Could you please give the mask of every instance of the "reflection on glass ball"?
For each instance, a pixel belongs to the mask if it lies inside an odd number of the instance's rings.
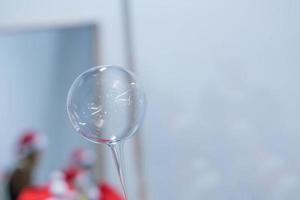
[[[121,67],[113,66],[99,66],[90,69],[80,75],[76,79],[73,83],[69,91],[67,102],[67,106],[68,114],[72,124],[77,132],[87,139],[97,143],[115,143],[123,140],[134,134],[141,124],[143,120],[145,108],[145,99],[143,90],[135,75],[132,73]]]

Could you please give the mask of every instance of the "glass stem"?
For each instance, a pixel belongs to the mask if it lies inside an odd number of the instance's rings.
[[[125,200],[128,200],[127,196],[125,180],[124,173],[123,155],[123,143],[121,142],[117,142],[119,143],[111,143],[108,145],[110,148],[112,152],[115,165],[117,169],[118,174],[122,187],[123,193],[123,197],[124,195]]]

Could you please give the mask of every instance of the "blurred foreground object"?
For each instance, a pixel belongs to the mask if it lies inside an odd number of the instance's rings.
[[[50,183],[48,185],[44,186],[36,187],[32,186],[27,188],[23,190],[18,199],[19,200],[51,200],[49,199],[56,200],[74,200],[78,199],[79,200],[76,196],[76,195],[75,191],[70,188],[67,184],[64,179],[64,174],[61,172],[57,171],[52,174]]]
[[[77,148],[79,149],[74,150],[70,158],[69,164],[64,171],[65,175],[65,179],[69,186],[77,191],[78,196],[82,199],[97,200],[121,200],[123,199],[119,193],[107,183],[99,183],[94,179],[94,175],[93,170],[94,170],[95,162],[96,161],[94,152],[86,149]]]
[[[23,189],[27,187],[32,186],[33,182],[33,177],[34,171],[39,162],[42,150],[45,148],[45,138],[37,132],[30,130],[32,131],[27,131],[22,134],[18,140],[16,150],[18,160],[15,167],[8,177],[8,182],[7,186],[8,194],[10,200],[16,200]]]
[[[51,177],[51,180],[48,185],[40,187],[29,187],[23,190],[18,200],[61,200],[120,200],[124,199],[118,194],[118,192],[109,185],[105,183],[97,183],[97,181],[93,179],[93,170],[95,163],[95,156],[93,152],[85,149],[75,149],[71,155],[67,167],[63,170],[54,172]]]

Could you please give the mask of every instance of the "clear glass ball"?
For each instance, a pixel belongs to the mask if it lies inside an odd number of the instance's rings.
[[[77,77],[73,83],[69,91],[67,101],[67,110],[71,122],[76,131],[85,138],[96,143],[107,143],[107,144],[119,142],[129,137],[135,133],[141,124],[143,120],[145,109],[145,96],[142,87],[136,77],[133,73],[121,67],[115,66],[98,66],[88,70]]]

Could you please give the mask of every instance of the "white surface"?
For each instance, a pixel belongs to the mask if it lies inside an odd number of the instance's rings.
[[[165,1],[153,0],[151,1],[134,1],[137,43],[138,64],[145,86],[149,104],[144,136],[144,142],[146,149],[146,163],[151,199],[172,199],[176,200],[189,199],[198,200],[202,199],[217,200],[239,199],[272,200],[300,199],[300,165],[298,153],[299,149],[300,113],[299,79],[300,71],[300,38],[299,13],[300,5],[298,1],[238,1],[234,0],[224,1],[217,0],[209,1]]]
[[[118,0],[107,1],[97,0],[78,0],[74,1],[68,0],[51,0],[47,1],[31,0],[24,1],[12,0],[2,0],[0,3],[0,28],[20,26],[24,27],[29,26],[36,26],[48,24],[59,24],[92,21],[99,23],[100,27],[101,27],[99,44],[105,51],[101,52],[102,57],[101,62],[105,64],[123,65],[123,59],[122,55],[123,50],[122,45],[122,31],[119,18],[118,18],[120,14]]]

